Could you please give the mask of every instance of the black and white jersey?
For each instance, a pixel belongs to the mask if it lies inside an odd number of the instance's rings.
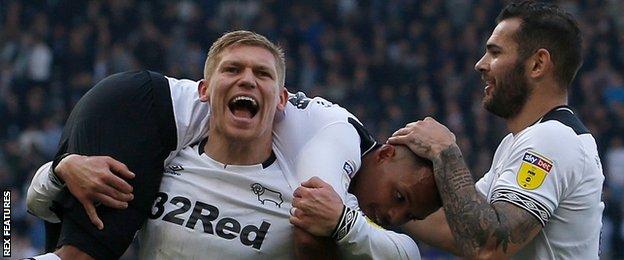
[[[348,192],[349,184],[361,165],[361,156],[372,149],[377,144],[353,115],[341,107],[321,98],[308,98],[301,94],[291,95],[284,111],[276,115],[274,127],[272,148],[277,162],[266,168],[255,166],[224,166],[197,151],[197,144],[208,134],[209,104],[200,101],[197,89],[200,82],[167,78],[169,82],[177,132],[177,149],[171,152],[164,164],[164,175],[161,190],[152,210],[152,216],[142,233],[141,254],[145,259],[160,258],[176,259],[185,258],[213,259],[220,256],[231,258],[290,258],[292,254],[292,236],[289,218],[293,191],[304,181],[314,176],[321,178],[332,186],[348,206],[358,209],[357,198]],[[343,256],[360,258],[364,257],[373,258],[420,259],[418,247],[408,236],[385,230],[361,216],[353,227],[338,243]],[[48,219],[59,220],[47,208],[60,188],[47,177],[50,165],[46,164],[40,169],[32,184],[44,188],[33,192],[32,198],[41,202],[37,214]],[[250,194],[256,195],[255,200],[249,200]]]
[[[185,148],[171,161],[165,169],[161,187],[146,225],[140,232],[140,259],[288,259],[294,257],[292,242],[292,227],[288,220],[292,199],[292,188],[288,185],[280,166],[274,156],[262,164],[241,166],[237,165],[226,165],[214,160],[203,152],[204,142]]]
[[[177,133],[177,145],[176,150],[171,152],[165,162],[165,166],[176,155],[178,151],[191,144],[199,142],[202,138],[206,136],[208,131],[208,121],[210,110],[209,104],[199,100],[199,95],[198,91],[199,81],[195,81],[184,79],[178,79],[166,77],[169,83],[170,90],[175,120]]]
[[[476,185],[477,190],[487,198],[490,203],[501,201],[511,203],[531,213],[544,227],[535,238],[513,257],[517,259],[598,259],[598,250],[604,204],[601,200],[601,193],[604,177],[594,138],[566,105],[555,109],[545,115],[540,121],[516,134],[507,135],[496,150],[491,168]]]

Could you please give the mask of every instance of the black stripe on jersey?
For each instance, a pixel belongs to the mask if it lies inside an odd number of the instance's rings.
[[[270,155],[262,164],[263,169],[265,169],[271,165],[276,161],[276,156],[273,150],[271,150],[271,154]],[[205,153],[205,149],[204,148],[208,140],[208,137],[204,138],[200,143],[199,141],[198,154],[201,155]]]
[[[262,164],[263,169],[265,169],[275,162],[276,160],[276,156],[272,149],[271,152],[270,157],[265,160]]]
[[[348,122],[353,125],[357,132],[360,138],[361,142],[360,141],[361,156],[362,156],[366,155],[369,151],[374,150],[375,147],[380,146],[371,134],[365,129],[363,125],[353,118],[349,117],[351,118],[348,118]]]
[[[558,121],[567,126],[573,129],[573,131],[578,135],[591,133],[572,111],[570,107],[566,105],[561,105],[563,106],[558,106],[554,108],[550,111],[542,118],[541,122],[545,122],[551,120]]]
[[[203,139],[199,142],[198,150],[198,154],[201,155],[205,153],[205,152],[204,148],[208,140],[208,137],[207,137]]]
[[[511,189],[500,188],[493,191],[491,198],[490,204],[492,204],[499,201],[503,201],[511,203],[527,211],[537,218],[541,225],[545,227],[545,224],[549,219],[551,215],[547,208],[542,204],[536,200],[530,197]]]

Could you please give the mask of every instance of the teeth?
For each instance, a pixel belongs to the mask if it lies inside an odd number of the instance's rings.
[[[241,101],[244,100],[252,102],[253,105],[256,106],[257,106],[257,101],[254,99],[250,97],[246,96],[239,96],[235,97],[232,101],[233,102]]]
[[[236,97],[231,101],[235,102],[239,101],[244,100],[250,101],[254,106],[258,104],[258,102],[254,99],[250,97],[244,96],[239,96],[237,97]]]

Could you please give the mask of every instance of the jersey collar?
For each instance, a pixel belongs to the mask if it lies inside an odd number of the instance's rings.
[[[269,157],[261,164],[263,169],[266,169],[276,161],[276,156],[273,150],[271,150],[271,153]],[[198,152],[199,155],[205,154],[205,152],[204,148],[208,140],[208,137],[206,137],[199,143]]]

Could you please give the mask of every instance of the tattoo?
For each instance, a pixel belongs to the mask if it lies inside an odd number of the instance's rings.
[[[434,159],[434,173],[443,203],[447,220],[453,234],[459,250],[467,256],[476,256],[479,251],[493,244],[497,250],[507,253],[511,244],[523,244],[535,235],[528,235],[537,232],[541,225],[539,221],[527,211],[507,202],[488,203],[485,198],[476,191],[475,183],[464,161],[460,150],[455,144],[442,151],[438,159]]]

